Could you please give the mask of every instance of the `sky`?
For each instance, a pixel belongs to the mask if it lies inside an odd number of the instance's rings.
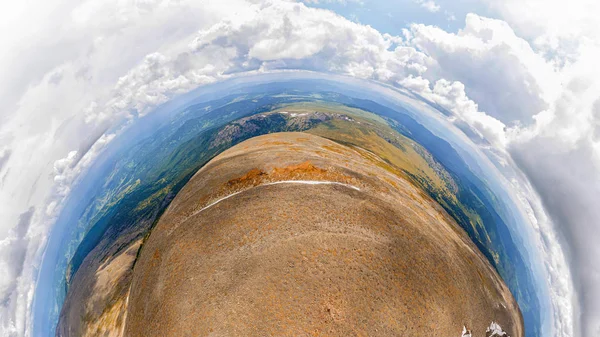
[[[554,309],[553,336],[600,336],[600,239],[600,128],[600,27],[597,23],[600,5],[596,0],[551,1],[535,0],[468,0],[460,1],[398,0],[313,0],[301,2],[278,0],[218,0],[213,1],[163,0],[51,0],[47,1],[27,0],[0,3],[0,102],[0,264],[0,336],[29,336],[31,321],[31,305],[37,272],[49,234],[71,190],[106,147],[125,127],[173,98],[207,84],[240,75],[296,69],[339,74],[410,89],[451,112],[448,119],[458,127],[466,125],[476,133],[473,139],[511,178],[541,244],[538,248],[545,258]]]

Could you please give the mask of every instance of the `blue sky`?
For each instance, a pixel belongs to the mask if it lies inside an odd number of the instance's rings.
[[[396,35],[402,35],[402,30],[409,27],[413,23],[417,23],[438,26],[449,32],[456,32],[464,26],[464,21],[467,13],[474,12],[483,15],[491,16],[492,14],[487,7],[476,1],[463,0],[459,1],[440,1],[434,2],[441,8],[433,13],[414,0],[404,0],[380,1],[372,0],[354,1],[350,0],[345,2],[331,1],[321,1],[317,3],[305,2],[309,6],[331,10],[350,20],[371,26],[381,32]]]

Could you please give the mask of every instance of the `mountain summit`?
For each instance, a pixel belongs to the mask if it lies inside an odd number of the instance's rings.
[[[124,335],[129,336],[456,336],[467,329],[475,336],[489,336],[492,322],[496,331],[515,337],[523,336],[523,321],[517,304],[497,273],[464,232],[436,202],[391,168],[390,164],[374,153],[353,145],[346,145],[311,134],[294,132],[263,135],[243,142],[218,155],[200,170],[176,196],[143,245],[135,265],[128,301]]]

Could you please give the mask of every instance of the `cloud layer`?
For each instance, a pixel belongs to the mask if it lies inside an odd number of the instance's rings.
[[[22,31],[27,40],[2,35],[0,42],[13,53],[0,53],[0,66],[6,79],[0,85],[0,94],[8,113],[0,115],[0,216],[7,220],[0,228],[0,262],[8,271],[0,281],[0,332],[4,335],[25,335],[28,331],[30,306],[35,274],[47,234],[71,188],[120,129],[168,100],[197,87],[240,74],[299,69],[342,74],[406,87],[453,113],[449,119],[458,126],[467,126],[477,137],[477,142],[496,155],[504,165],[511,165],[526,178],[518,186],[533,205],[540,196],[542,204],[532,207],[532,225],[537,232],[538,247],[545,255],[555,314],[553,325],[557,336],[591,336],[600,330],[600,284],[600,267],[592,262],[600,259],[594,235],[600,228],[600,217],[594,204],[600,197],[600,101],[596,60],[600,58],[597,32],[582,10],[580,24],[566,33],[552,29],[553,11],[539,10],[545,21],[514,10],[520,6],[537,8],[539,1],[531,0],[517,6],[489,4],[502,20],[469,14],[461,31],[452,34],[437,27],[415,24],[408,27],[402,36],[390,36],[332,13],[289,1],[207,1],[200,4],[184,1],[123,1],[107,2],[90,0],[82,3],[66,1],[47,18],[33,17],[21,23],[6,18],[3,24]],[[554,235],[554,229],[566,250],[581,304],[580,317],[572,313],[571,282]],[[28,8],[6,8],[3,13],[17,13]]]

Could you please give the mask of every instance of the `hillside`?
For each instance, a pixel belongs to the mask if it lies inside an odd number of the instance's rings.
[[[199,171],[180,192],[163,215],[142,248],[134,269],[125,327],[125,336],[301,336],[318,335],[337,336],[458,335],[465,326],[476,336],[486,336],[486,329],[495,321],[512,337],[523,336],[522,318],[516,302],[494,269],[461,229],[438,204],[404,178],[380,166],[383,159],[364,149],[354,148],[306,133],[277,133],[250,139],[220,154]]]

